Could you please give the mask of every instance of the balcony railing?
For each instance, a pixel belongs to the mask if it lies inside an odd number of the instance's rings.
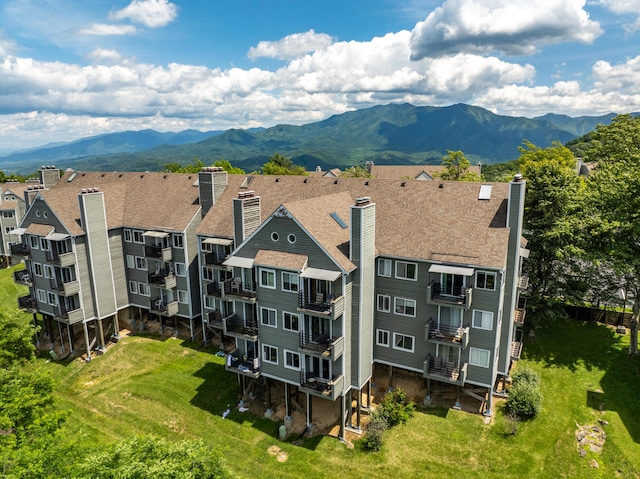
[[[206,291],[207,296],[213,296],[220,297],[221,295],[222,289],[220,283],[216,281],[211,281],[207,283],[205,287]]]
[[[331,294],[321,295],[313,301],[306,297],[305,296],[304,292],[299,292],[298,299],[298,311],[311,313],[316,315],[329,316],[332,320],[340,317],[344,310],[344,296],[335,297]]]
[[[179,308],[178,302],[174,301],[167,303],[159,297],[151,298],[150,305],[150,311],[155,314],[170,317],[174,316],[178,314]]]
[[[472,287],[456,287],[447,289],[442,287],[442,284],[437,282],[432,282],[427,287],[427,302],[433,304],[456,305],[462,306],[467,309],[471,308],[472,296]]]
[[[311,373],[306,373],[303,369],[300,372],[300,392],[307,393],[332,400],[334,400],[341,395],[344,387],[344,375],[338,375],[334,376],[330,379],[319,377]]]
[[[27,244],[23,243],[15,243],[10,245],[10,251],[11,255],[16,256],[28,256],[29,254],[29,248]]]
[[[209,326],[215,328],[219,329],[223,329],[224,325],[223,318],[220,311],[216,310],[212,311],[210,311],[207,315],[207,322]]]
[[[516,325],[520,327],[524,326],[525,319],[526,313],[526,309],[522,308],[519,308],[514,310],[514,321]]]
[[[240,357],[236,348],[225,357],[225,370],[245,375],[254,378],[260,377],[259,359],[256,358],[251,359],[245,356]]]
[[[522,290],[526,290],[528,288],[529,284],[529,277],[527,273],[522,273],[522,274],[518,276],[517,283],[517,287]]]
[[[511,344],[511,359],[515,361],[519,360],[520,359],[523,347],[523,343],[519,341],[513,341]]]
[[[75,294],[78,294],[80,290],[79,286],[79,282],[76,280],[69,280],[65,282],[58,278],[50,278],[50,288],[54,290],[59,292],[65,296],[71,296]]]
[[[219,254],[215,252],[209,252],[204,254],[204,261],[205,265],[221,266],[222,264],[229,256],[228,254]]]
[[[145,256],[149,258],[161,260],[164,262],[168,262],[172,261],[172,251],[171,247],[164,247],[157,245],[146,245],[145,248]]]
[[[258,337],[258,322],[253,318],[244,319],[240,318],[235,314],[233,314],[228,317],[223,319],[224,332],[226,335],[248,339],[255,341]]]
[[[423,376],[426,378],[463,386],[466,380],[468,363],[464,362],[460,367],[456,363],[450,362],[445,358],[438,356],[433,356],[429,354],[424,362]]]
[[[244,299],[255,301],[257,296],[255,284],[251,283],[247,283],[242,281],[238,278],[233,278],[223,282],[223,290],[224,296],[234,297]]]
[[[18,297],[18,307],[21,309],[25,309],[31,312],[37,312],[37,302],[35,298],[30,295],[26,295]]]
[[[54,307],[54,312],[53,314],[56,319],[60,321],[61,320],[70,324],[74,324],[80,322],[84,319],[83,312],[81,308],[77,308],[73,310],[68,310],[64,307],[59,305]]]
[[[310,336],[301,331],[299,334],[299,351],[309,354],[325,357],[333,361],[339,358],[344,351],[344,339],[342,336],[336,337],[331,337],[328,335],[318,335]]]
[[[14,271],[14,282],[18,284],[26,285],[27,286],[31,286],[32,284],[32,278],[30,273],[26,270],[20,270],[18,271]]]
[[[149,284],[153,285],[158,286],[164,289],[174,289],[177,285],[177,281],[176,277],[172,272],[164,270],[159,270],[161,271],[150,273],[148,275],[148,280]]]
[[[443,343],[462,347],[463,349],[467,347],[469,342],[469,326],[455,326],[442,324],[438,325],[435,321],[429,319],[425,327],[425,339],[430,342],[437,343]]]

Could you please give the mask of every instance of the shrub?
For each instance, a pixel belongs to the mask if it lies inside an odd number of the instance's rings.
[[[510,411],[519,416],[526,417],[532,417],[538,414],[541,406],[542,396],[538,387],[526,381],[519,381],[512,386],[509,392],[509,398],[507,402],[507,405]]]
[[[383,442],[383,433],[388,428],[388,424],[384,416],[377,411],[373,411],[370,416],[370,420],[366,428],[366,435],[363,442],[365,449],[372,451],[378,451],[382,448]]]
[[[540,388],[540,378],[538,374],[534,371],[526,367],[517,370],[512,376],[512,380],[514,386],[522,382],[527,383],[531,385],[536,388]]]
[[[389,427],[405,422],[412,417],[415,410],[415,404],[407,398],[406,394],[400,387],[387,393],[384,397],[380,407],[380,413],[386,421]]]

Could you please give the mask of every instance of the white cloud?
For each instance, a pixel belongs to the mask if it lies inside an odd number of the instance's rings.
[[[126,35],[135,34],[137,31],[136,27],[131,25],[123,25],[105,24],[94,23],[90,27],[82,29],[78,32],[81,34],[86,35],[109,36],[107,35]]]
[[[590,43],[602,33],[599,23],[590,20],[588,13],[583,9],[585,0],[546,0],[543,5],[529,0],[446,0],[441,7],[436,8],[424,21],[417,24],[412,32],[411,47],[413,60],[450,54],[463,53],[484,54],[494,52],[501,52],[511,55],[529,55],[535,53],[541,45],[573,41]]]
[[[604,6],[613,12],[618,14],[635,16],[635,21],[632,23],[625,24],[624,27],[627,33],[631,34],[640,29],[640,2],[637,0],[600,0],[600,4]]]
[[[135,23],[138,23],[150,28],[154,28],[163,27],[172,22],[177,16],[177,6],[167,0],[133,0],[128,6],[123,9],[111,13],[110,18],[114,20],[119,20],[128,19]]]
[[[316,33],[313,29],[306,32],[289,35],[280,40],[274,42],[266,41],[260,41],[256,47],[251,47],[247,55],[249,59],[254,60],[261,57],[274,58],[282,60],[290,60],[327,47],[333,42],[331,36],[321,33]]]
[[[123,57],[120,53],[115,50],[111,49],[97,48],[89,54],[87,58],[92,61],[93,65],[114,65],[131,64],[135,61],[135,57],[130,59]]]

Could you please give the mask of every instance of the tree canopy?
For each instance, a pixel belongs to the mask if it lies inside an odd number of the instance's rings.
[[[294,164],[291,159],[285,157],[277,153],[271,157],[269,161],[262,166],[261,173],[265,175],[309,175],[304,167]]]
[[[477,181],[481,181],[481,177],[476,173],[469,170],[470,162],[464,155],[463,151],[454,151],[448,150],[448,155],[442,158],[442,164],[445,168],[443,172],[440,173],[440,178],[444,180],[455,181],[469,181],[473,182]]]
[[[164,164],[164,172],[179,173],[199,173],[206,165],[199,159],[195,157],[191,164],[183,165],[174,162]],[[227,160],[222,159],[214,162],[211,166],[221,167],[230,174],[245,174],[245,172],[242,168],[235,167]]]
[[[28,316],[21,313],[17,310],[0,309],[0,350],[0,369],[7,368],[18,363],[33,359],[35,348],[32,340],[35,330]]]

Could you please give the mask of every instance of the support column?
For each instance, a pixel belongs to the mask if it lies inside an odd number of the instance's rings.
[[[423,401],[423,405],[426,406],[430,406],[431,404],[431,379],[427,377],[426,382],[426,395],[424,400]]]
[[[70,352],[72,352],[72,354],[75,350],[73,342],[73,336],[71,332],[72,328],[71,325],[67,324],[67,331],[70,348]]]
[[[87,352],[87,359],[86,357],[87,362],[91,360],[90,346],[88,330],[87,323],[83,321],[83,327],[85,339],[86,348]]]
[[[461,410],[460,388],[460,386],[456,386],[456,401],[452,409]]]
[[[106,349],[104,338],[104,332],[103,327],[102,320],[98,319],[96,319],[97,331],[97,336],[99,343],[99,347],[102,351]]]
[[[390,365],[389,368],[389,380],[388,391],[394,390],[393,389],[393,366]]]
[[[273,414],[272,405],[271,390],[271,386],[269,378],[265,378],[266,396],[266,404],[267,410],[266,410],[264,415],[267,419],[271,418]]]
[[[307,401],[306,407],[307,411],[307,428],[311,430],[313,427],[312,420],[313,422],[312,406],[313,395],[306,393]]]
[[[195,341],[194,333],[193,318],[191,318],[189,319],[190,325],[190,341],[193,342]]]
[[[40,335],[37,330],[38,326],[37,313],[35,312],[31,314],[33,314],[33,320],[34,324],[35,332],[36,345],[39,346],[40,344]]]
[[[487,398],[486,409],[484,413],[484,416],[491,417],[493,414],[492,410],[493,400],[493,391],[491,387],[488,388]]]
[[[59,337],[61,344],[61,351],[64,353],[66,350],[64,345],[64,341],[62,331],[61,323],[58,321],[57,320],[58,325]]]
[[[345,430],[346,416],[345,418],[346,411],[345,396],[341,394],[339,402],[340,414],[340,419],[339,440],[345,442]]]
[[[114,336],[116,339],[116,340],[120,338],[120,334],[119,333],[120,329],[119,324],[118,313],[117,313],[115,314],[114,315]]]
[[[359,431],[361,428],[361,404],[362,392],[361,390],[357,390],[356,411],[356,427]]]
[[[289,389],[289,385],[288,383],[284,383],[285,385],[284,389],[285,393],[285,413],[286,417],[291,417],[291,399]]]

